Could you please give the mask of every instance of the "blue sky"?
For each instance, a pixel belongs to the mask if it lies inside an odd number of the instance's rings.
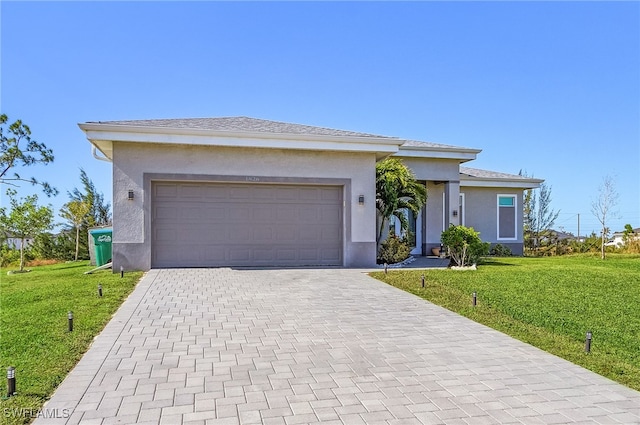
[[[590,206],[605,175],[613,175],[620,198],[616,208],[620,217],[610,222],[613,230],[621,230],[627,222],[640,228],[640,3],[636,2],[256,2],[1,2],[1,110],[12,120],[19,118],[30,126],[35,138],[55,151],[55,163],[23,170],[23,174],[46,179],[62,192],[57,198],[40,200],[58,208],[69,199],[66,192],[79,186],[79,168],[83,166],[107,199],[111,199],[111,165],[92,159],[89,144],[76,123],[91,121],[193,117],[246,116],[357,131],[483,149],[476,160],[464,165],[516,174],[522,169],[552,185],[553,208],[561,212],[556,226],[576,233],[579,213],[582,234],[599,228]],[[22,186],[21,195],[32,193],[32,187]]]

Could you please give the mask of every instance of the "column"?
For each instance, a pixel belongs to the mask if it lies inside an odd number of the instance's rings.
[[[445,229],[452,225],[460,225],[460,219],[459,202],[460,192],[460,181],[446,181],[444,190],[445,196],[444,214],[445,220]]]

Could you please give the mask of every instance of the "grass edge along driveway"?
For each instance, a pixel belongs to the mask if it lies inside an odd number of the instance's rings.
[[[4,375],[10,365],[16,368],[16,385],[17,395],[7,399],[7,379],[0,379],[0,424],[21,424],[30,422],[44,403],[88,349],[93,340],[102,330],[142,276],[141,272],[125,273],[123,278],[107,269],[86,276],[84,272],[93,269],[86,261],[35,267],[28,273],[8,275],[6,269],[0,270],[0,372]],[[73,331],[69,332],[67,311],[73,311]],[[102,285],[102,298],[98,294],[98,285]]]
[[[473,271],[403,269],[370,273],[373,277],[408,292],[586,368],[636,390],[640,389],[640,255],[611,255],[604,261],[594,256],[580,255],[576,256],[534,258],[515,257],[490,259]],[[585,354],[585,337],[587,331],[593,331],[591,353]],[[472,294],[477,291],[477,306],[472,306]],[[423,273],[425,277],[425,288],[420,284]]]

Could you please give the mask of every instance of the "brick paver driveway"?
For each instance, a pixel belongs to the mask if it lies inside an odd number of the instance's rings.
[[[37,419],[36,424],[73,423],[100,424],[127,423],[170,424],[485,424],[590,424],[640,424],[640,394],[576,366],[377,281],[356,270],[266,270],[188,269],[150,271],[46,406],[44,413],[58,418]]]

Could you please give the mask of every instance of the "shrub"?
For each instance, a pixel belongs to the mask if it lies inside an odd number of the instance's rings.
[[[488,254],[490,244],[482,242],[479,236],[479,232],[477,232],[472,228],[460,225],[456,226],[452,225],[441,234],[441,242],[446,248],[449,254],[456,265],[461,267],[477,263],[481,256]]]
[[[406,239],[393,235],[389,235],[389,237],[381,244],[378,255],[378,262],[381,263],[394,264],[406,260],[410,255],[410,248]]]
[[[6,245],[2,245],[0,248],[0,267],[5,267],[14,266],[19,263],[20,259],[20,254],[19,250],[10,248]]]
[[[32,250],[36,258],[46,260],[52,259],[56,260],[67,261],[74,260],[75,242],[69,234],[63,233],[59,235],[54,235],[47,233],[37,235],[32,246]]]
[[[501,244],[496,244],[491,250],[491,255],[492,255],[500,257],[508,257],[513,255],[511,249],[508,247]]]
[[[624,252],[629,253],[640,253],[640,238],[635,237],[637,238],[632,239],[625,244],[624,248]]]

